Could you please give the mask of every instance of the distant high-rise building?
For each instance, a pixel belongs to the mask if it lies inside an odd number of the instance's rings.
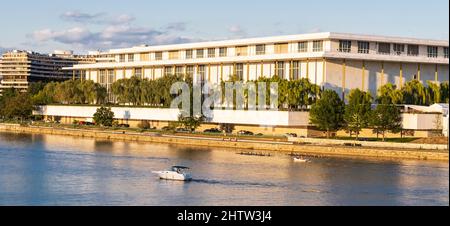
[[[4,89],[13,88],[17,89],[22,92],[26,92],[30,83],[40,81],[44,82],[55,81],[61,81],[73,78],[79,78],[80,74],[62,70],[63,67],[70,67],[77,64],[94,63],[96,58],[85,56],[74,55],[72,51],[56,51],[52,54],[42,54],[30,51],[14,50],[3,54],[0,60],[0,95]]]

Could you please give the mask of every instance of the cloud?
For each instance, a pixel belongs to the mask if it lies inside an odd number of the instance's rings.
[[[172,23],[168,24],[166,28],[167,30],[180,31],[185,31],[187,26],[187,24],[183,22],[178,22],[176,23]]]
[[[82,23],[97,21],[98,20],[106,14],[104,13],[99,13],[93,14],[85,13],[77,11],[68,11],[64,13],[60,16],[63,20],[70,21],[72,21]]]
[[[108,14],[103,12],[97,13],[92,14],[83,12],[75,11],[68,11],[59,16],[61,17],[60,18],[66,21],[79,23],[86,24],[123,24],[130,23],[136,19],[132,16],[127,14],[123,14],[118,16],[109,16]]]
[[[317,27],[318,28],[313,28],[308,31],[308,33],[318,33],[322,32],[322,29]]]
[[[0,56],[1,58],[1,54],[2,54],[6,52],[11,50],[11,48],[5,48],[0,46]]]
[[[231,34],[232,33],[233,36],[237,36],[242,37],[247,36],[247,32],[239,25],[233,25],[228,28],[228,30]]]
[[[71,45],[85,50],[92,49],[103,49],[128,47],[141,44],[148,44],[155,45],[168,44],[185,43],[189,42],[200,41],[199,39],[177,35],[163,29],[159,30],[146,27],[139,27],[123,24],[117,25],[110,25],[98,32],[94,32],[85,27],[75,27],[64,30],[55,31],[50,29],[37,30],[28,37],[38,42],[46,42],[51,41]]]
[[[92,14],[76,11],[69,11],[62,14],[60,18],[65,21],[76,22],[73,26],[60,30],[56,30],[48,28],[37,30],[27,35],[29,42],[38,45],[42,45],[51,44],[51,42],[67,45],[75,49],[85,51],[85,50],[118,48],[129,47],[142,44],[156,45],[184,43],[199,41],[204,41],[196,38],[180,35],[183,31],[186,31],[187,24],[183,22],[170,23],[159,28],[154,28],[146,26],[137,26],[133,24],[135,17],[131,15],[125,14],[111,16],[105,13],[98,13]],[[100,26],[91,27],[92,23]]]

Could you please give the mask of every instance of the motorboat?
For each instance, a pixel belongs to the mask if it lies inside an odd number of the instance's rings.
[[[302,158],[303,157],[294,157],[294,162],[301,163],[306,163],[310,162],[310,160]]]
[[[170,170],[164,171],[153,171],[152,173],[156,174],[161,178],[159,179],[170,180],[184,181],[188,181],[192,180],[192,176],[190,172],[189,173],[190,168],[182,166],[172,166]]]

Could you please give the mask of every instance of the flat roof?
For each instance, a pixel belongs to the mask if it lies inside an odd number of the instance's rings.
[[[108,51],[99,53],[102,55],[122,53],[150,52],[161,51],[191,49],[199,48],[236,46],[243,45],[254,44],[277,43],[306,40],[304,41],[315,40],[322,40],[337,39],[354,40],[378,42],[400,43],[405,44],[427,45],[442,46],[449,46],[449,41],[444,40],[422,39],[403,37],[357,34],[343,33],[329,32],[324,32],[320,33],[300,34],[295,35],[277,36],[251,38],[227,40],[215,41],[210,41],[179,44],[147,46],[138,46],[127,48],[112,49]]]

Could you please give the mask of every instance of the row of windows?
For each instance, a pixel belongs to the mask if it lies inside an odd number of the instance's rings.
[[[185,59],[194,59],[194,50],[195,52],[196,58],[205,58],[205,49],[190,49],[185,51]],[[274,54],[282,54],[289,53],[289,43],[278,43],[274,45]],[[235,46],[235,56],[247,56],[250,54],[248,52],[249,48],[248,46]],[[131,62],[135,61],[134,54],[119,54],[119,62]],[[319,52],[323,51],[323,41],[313,41],[313,52]],[[266,44],[260,44],[256,46],[256,55],[262,55],[266,54]],[[308,42],[297,42],[298,48],[298,52],[308,52]],[[176,60],[180,58],[180,51],[169,51],[169,60]],[[208,48],[206,52],[206,57],[211,58],[217,57],[216,52],[216,48]],[[224,57],[228,56],[228,47],[219,47],[219,57]],[[140,61],[150,61],[150,53],[140,53]],[[163,52],[154,52],[155,60],[163,60]]]
[[[402,44],[394,43],[391,51],[391,43],[377,43],[377,52],[380,54],[385,54],[389,55],[392,53],[397,55],[401,55],[406,53],[409,56],[419,56],[419,45],[409,45],[405,48],[406,44]],[[348,40],[339,40],[339,47],[338,51],[347,53],[351,52],[352,45],[352,41]],[[369,53],[370,43],[365,41],[357,41],[358,49],[358,53],[362,53],[367,54]],[[438,58],[438,46],[427,46],[427,56],[431,58]],[[444,57],[448,59],[448,47],[444,47]]]
[[[189,65],[186,66],[166,66],[162,68],[164,76],[173,75],[182,76],[187,75],[193,76],[197,67],[197,74],[200,81],[205,81],[206,71],[207,65],[199,65],[197,66]],[[292,73],[291,76],[292,79],[299,79],[301,66],[300,61],[292,61],[292,63],[278,62],[275,63],[275,74],[280,77],[284,78],[286,74],[286,64],[290,64],[290,69]],[[114,70],[100,70],[99,79],[99,83],[109,88],[114,80]],[[234,73],[239,80],[243,80],[244,76],[244,63],[238,63],[234,65]],[[133,75],[139,78],[144,78],[143,68],[133,68]]]

